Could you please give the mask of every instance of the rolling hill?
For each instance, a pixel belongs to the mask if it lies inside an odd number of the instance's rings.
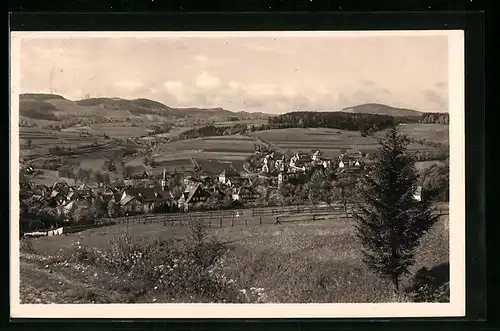
[[[130,99],[101,97],[72,101],[67,99],[62,96],[53,94],[42,94],[28,93],[20,95],[20,115],[27,118],[35,119],[58,120],[67,117],[93,116],[115,118],[139,117],[148,119],[155,118],[177,118],[188,117],[219,120],[225,121],[231,116],[237,116],[243,119],[247,118],[256,119],[263,117],[263,113],[234,112],[221,108],[173,108],[153,100],[143,98],[128,100]]]
[[[369,103],[365,104],[359,105],[352,107],[344,108],[343,111],[346,112],[370,114],[388,115],[396,117],[413,116],[417,117],[422,115],[422,112],[410,109],[400,108],[393,107],[381,104],[373,103]]]

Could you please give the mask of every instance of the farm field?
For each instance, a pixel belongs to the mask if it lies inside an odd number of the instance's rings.
[[[239,226],[208,229],[210,235],[225,243],[229,250],[225,257],[223,269],[226,277],[233,279],[238,288],[245,289],[252,287],[264,288],[266,302],[294,303],[302,302],[388,302],[402,299],[395,298],[390,285],[369,271],[361,261],[360,248],[354,234],[354,223],[352,219],[338,218],[319,221],[276,225]],[[30,250],[23,248],[21,254],[21,302],[28,303],[153,302],[172,302],[160,293],[150,292],[142,293],[140,283],[130,283],[124,275],[109,275],[94,265],[64,262],[55,255],[71,254],[71,244],[78,241],[80,245],[102,249],[109,249],[111,239],[124,233],[125,225],[115,225],[67,235],[33,239]],[[418,250],[412,273],[422,267],[431,268],[448,262],[448,219],[445,215],[423,239]],[[172,227],[159,224],[136,224],[128,227],[129,233],[138,237],[183,240],[187,232],[186,227],[176,226]]]
[[[191,159],[202,160],[219,160],[230,161],[242,166],[244,160],[254,152],[254,146],[261,143],[250,137],[242,135],[230,135],[232,136],[210,137],[177,141],[157,146],[153,151],[151,155],[156,163],[158,168],[166,168],[168,171],[178,167],[184,167],[186,170],[193,167]],[[138,165],[142,159],[133,159],[128,163]]]
[[[407,123],[399,126],[401,132],[406,134],[415,139],[421,140],[423,139],[429,141],[436,142],[444,144],[449,144],[449,125],[437,124],[415,123]],[[379,136],[383,136],[384,132],[383,131],[376,134]]]
[[[225,121],[215,122],[214,125],[217,126],[224,126],[243,125],[253,125],[258,126],[269,123],[268,122],[268,120],[262,119],[247,119],[249,120],[231,121]]]
[[[136,123],[135,126],[131,126],[131,123],[124,122],[122,123],[107,123],[93,124],[89,125],[93,132],[101,135],[106,134],[113,138],[118,138],[123,139],[140,137],[148,134],[152,130],[147,128],[145,124],[141,123]]]
[[[323,152],[325,156],[332,157],[338,156],[343,148],[351,149],[356,149],[362,152],[375,152],[379,146],[377,138],[372,136],[362,137],[360,133],[356,131],[348,131],[324,128],[291,128],[287,129],[280,129],[268,130],[250,133],[251,136],[258,137],[267,141],[286,151],[297,152],[304,152],[319,149]],[[433,148],[417,144],[410,144],[410,150],[430,150]]]

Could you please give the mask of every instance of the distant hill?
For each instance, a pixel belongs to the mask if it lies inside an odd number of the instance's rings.
[[[114,98],[106,97],[94,98],[72,101],[67,99],[62,96],[53,94],[40,94],[29,93],[20,95],[20,115],[28,118],[37,119],[57,120],[66,117],[90,116],[116,118],[137,117],[150,118],[177,118],[188,117],[219,120],[225,121],[231,116],[237,116],[244,120],[246,118],[257,119],[264,116],[260,113],[234,112],[221,108],[174,108],[153,100],[143,98],[128,100],[130,99]]]
[[[344,108],[343,111],[346,112],[356,113],[371,114],[387,115],[397,117],[409,116],[413,116],[417,117],[422,115],[422,112],[410,109],[393,107],[381,104],[373,103],[368,103],[366,104],[359,105],[352,107]]]
[[[25,100],[40,101],[53,100],[55,99],[66,100],[63,96],[55,94],[43,94],[31,93],[27,93],[25,94],[21,94],[20,96],[20,100]]]

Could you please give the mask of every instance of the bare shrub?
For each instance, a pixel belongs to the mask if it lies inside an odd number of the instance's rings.
[[[84,246],[77,241],[74,245],[72,259],[77,262],[86,263],[97,266],[117,275],[123,275],[125,281],[139,281],[144,287],[140,293],[154,292],[170,300],[189,302],[244,302],[244,298],[236,289],[233,282],[223,275],[223,257],[227,249],[220,243],[207,237],[205,224],[194,222],[190,225],[188,236],[183,242],[179,243],[169,240],[148,239],[140,237],[136,238],[127,233],[112,239],[110,250],[102,251]]]

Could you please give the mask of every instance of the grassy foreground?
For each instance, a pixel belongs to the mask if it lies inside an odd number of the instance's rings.
[[[206,275],[217,274],[231,290],[223,289],[217,293],[225,292],[215,301],[224,302],[271,302],[275,303],[340,302],[387,302],[416,300],[407,294],[395,295],[389,282],[382,280],[365,267],[360,257],[360,248],[354,234],[354,221],[349,219],[330,219],[315,222],[273,225],[208,229],[208,234],[223,244],[227,249],[215,268],[210,269]],[[81,257],[82,247],[110,251],[120,254],[112,244],[113,239],[127,231],[127,226],[117,225],[108,227],[88,230],[82,233],[40,238],[21,243],[21,267],[20,294],[22,303],[84,303],[183,302],[211,302],[212,300],[186,294],[172,296],[172,290],[161,290],[168,287],[148,284],[142,277],[132,277],[133,272],[121,272],[122,269],[104,268],[106,263],[94,258],[75,258],[75,248]],[[415,274],[421,268],[447,267],[449,252],[448,217],[444,216],[422,240],[412,272],[403,282],[404,287],[410,286]],[[137,237],[182,243],[189,230],[185,227],[173,227],[154,224],[141,225],[137,224],[128,227],[128,233]],[[149,262],[149,269],[156,269],[155,262]],[[144,274],[150,274],[152,270],[142,270]],[[418,285],[429,288],[431,284]],[[189,269],[188,275],[196,272]],[[220,282],[212,286],[220,286]]]

